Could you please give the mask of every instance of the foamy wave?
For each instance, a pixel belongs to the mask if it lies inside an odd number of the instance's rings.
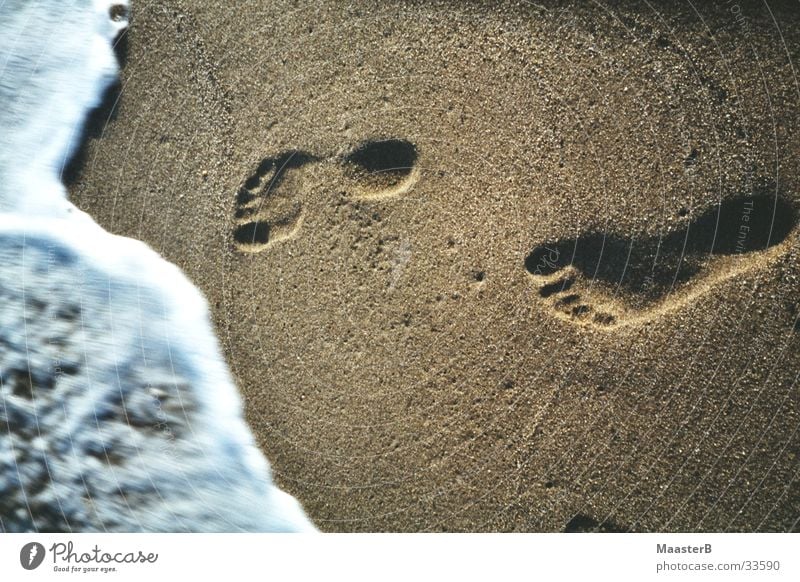
[[[0,135],[0,211],[20,211],[26,214],[62,215],[73,211],[74,207],[66,201],[65,189],[60,180],[61,172],[79,143],[87,113],[99,105],[105,90],[117,78],[118,66],[111,43],[127,25],[127,1],[89,0],[7,0],[0,3],[0,124],[3,131]]]
[[[244,421],[240,398],[222,357],[203,296],[174,265],[168,263],[142,243],[107,233],[68,202],[59,175],[80,138],[84,119],[118,71],[110,43],[127,24],[121,2],[86,0],[79,2],[0,0],[0,347],[0,531],[314,531],[299,503],[274,485],[267,462]]]

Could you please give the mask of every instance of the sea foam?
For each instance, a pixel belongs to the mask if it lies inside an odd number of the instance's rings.
[[[99,105],[106,89],[117,79],[118,65],[111,43],[127,25],[127,1],[89,0],[4,0],[0,2],[0,145],[0,211],[20,211],[27,214],[58,215],[74,212],[74,207],[66,201],[66,191],[60,180],[61,173],[80,141],[87,113]]]
[[[203,296],[180,271],[141,242],[107,233],[68,201],[59,175],[79,142],[85,117],[118,73],[111,43],[126,24],[118,1],[0,0],[0,531],[314,531],[299,502],[273,484],[269,466],[243,419],[241,399],[222,357]]]

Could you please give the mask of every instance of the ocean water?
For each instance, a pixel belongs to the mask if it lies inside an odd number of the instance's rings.
[[[18,210],[29,214],[58,215],[75,210],[66,201],[65,189],[59,180],[62,170],[79,144],[88,112],[99,104],[106,89],[117,77],[119,68],[112,46],[118,34],[127,27],[127,0],[0,0],[0,138],[0,211]]]
[[[269,466],[243,419],[241,399],[221,354],[204,297],[178,269],[140,242],[108,233],[69,202],[59,175],[80,142],[85,119],[119,71],[111,44],[126,24],[127,3],[96,0],[0,0],[0,531],[314,531],[299,502],[273,484]]]

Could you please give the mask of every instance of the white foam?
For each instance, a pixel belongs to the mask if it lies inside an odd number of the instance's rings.
[[[63,215],[74,211],[74,207],[66,201],[66,193],[59,177],[81,139],[87,113],[99,105],[106,88],[117,79],[118,67],[111,43],[127,25],[127,19],[111,20],[109,11],[112,5],[128,6],[127,0],[112,2],[105,0],[1,0],[0,5],[0,156],[0,211],[20,211],[28,214]]]
[[[151,531],[310,531],[314,529],[297,501],[272,484],[269,467],[243,419],[240,398],[220,353],[204,298],[180,271],[140,242],[86,227],[82,222],[61,218],[35,218],[0,213],[0,342],[4,347],[0,361],[0,530]],[[28,394],[26,377],[34,387]]]

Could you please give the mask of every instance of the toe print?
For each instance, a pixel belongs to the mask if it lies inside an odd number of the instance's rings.
[[[760,262],[767,250],[784,241],[796,225],[796,212],[788,202],[770,195],[755,195],[727,200],[707,211],[681,229],[662,237],[638,239],[607,233],[587,232],[575,238],[555,241],[537,247],[525,258],[525,268],[539,285],[538,296],[559,316],[574,322],[601,327],[607,327],[651,317],[661,309],[678,306],[718,281]]]
[[[237,193],[235,212],[236,225],[233,236],[237,249],[244,252],[260,252],[272,243],[292,237],[297,232],[302,218],[303,204],[299,194],[302,187],[298,170],[314,160],[311,155],[300,151],[290,151],[273,158],[267,158],[262,161],[252,175],[248,177]]]

